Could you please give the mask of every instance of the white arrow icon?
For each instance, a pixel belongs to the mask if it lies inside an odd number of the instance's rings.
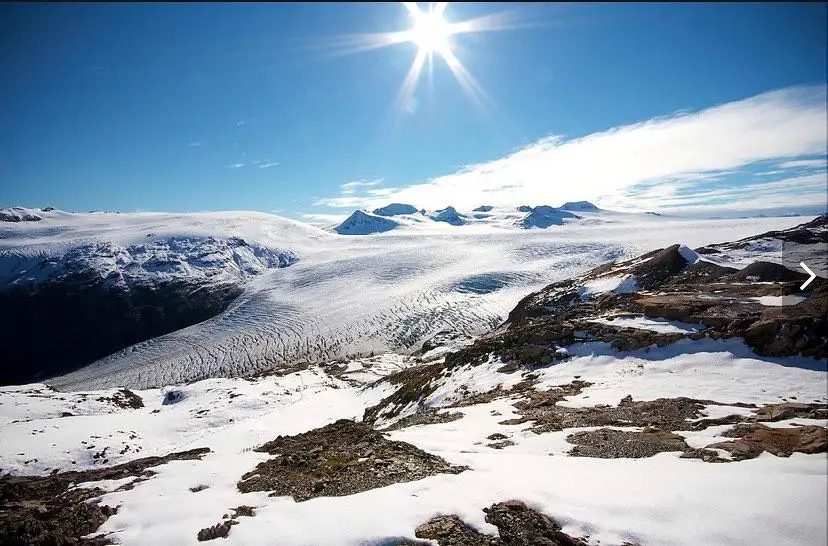
[[[800,290],[804,290],[813,280],[816,276],[813,272],[804,262],[800,262],[800,266],[811,276],[801,285]]]

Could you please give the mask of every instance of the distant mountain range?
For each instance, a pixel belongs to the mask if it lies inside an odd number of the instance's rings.
[[[536,228],[543,229],[564,224],[564,220],[578,220],[583,217],[572,212],[595,213],[608,212],[587,201],[566,202],[562,207],[522,205],[516,208],[498,208],[488,205],[478,206],[468,213],[460,212],[452,206],[432,211],[421,209],[409,204],[393,203],[370,212],[365,210],[356,210],[344,221],[333,228],[336,233],[343,235],[366,235],[385,232],[404,226],[418,225],[424,222],[440,222],[454,226],[461,226],[469,224],[485,224],[504,228],[515,227],[525,229]]]

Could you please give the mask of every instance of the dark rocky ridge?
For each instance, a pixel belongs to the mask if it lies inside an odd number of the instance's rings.
[[[90,271],[48,281],[41,284],[0,292],[0,332],[0,354],[4,355],[0,373],[0,385],[30,383],[72,371],[130,345],[210,319],[225,310],[242,292],[241,286],[231,283],[212,285],[175,281],[159,284],[113,285]]]
[[[88,243],[70,248],[60,256],[29,256],[13,250],[0,250],[0,351],[5,357],[0,365],[0,385],[38,381],[67,373],[129,346],[210,319],[225,310],[242,292],[246,279],[267,269],[290,266],[297,259],[290,250],[275,250],[235,237],[224,239],[192,237],[171,237],[128,246],[107,242]]]

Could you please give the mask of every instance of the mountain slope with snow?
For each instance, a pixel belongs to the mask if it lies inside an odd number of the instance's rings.
[[[755,262],[741,270],[713,264],[686,246],[673,244],[623,260],[612,260],[531,292],[510,308],[507,321],[473,341],[444,331],[412,355],[389,354],[294,365],[247,378],[217,378],[161,388],[59,392],[40,384],[0,388],[0,497],[8,500],[0,514],[0,541],[71,543],[83,536],[103,544],[194,544],[219,536],[226,544],[342,545],[436,543],[490,546],[499,539],[520,546],[543,544],[820,545],[826,539],[828,415],[825,326],[828,286],[821,278],[806,292],[798,288],[803,275],[778,264]],[[710,234],[669,220],[662,224],[693,246]],[[380,234],[365,249],[401,245],[405,238]],[[518,232],[541,254],[550,250],[534,232]],[[307,253],[299,263],[270,273],[287,274],[320,258]],[[599,233],[629,239],[632,225]],[[457,248],[477,246],[494,237],[491,232],[473,244],[466,238]],[[331,271],[354,280],[341,260]],[[446,247],[445,234],[420,245]],[[471,299],[486,296],[486,289],[463,292]],[[564,235],[586,237],[565,223]],[[754,227],[727,221],[715,228]],[[357,274],[382,266],[382,256]],[[248,337],[249,348],[266,341]]]
[[[389,231],[399,226],[398,223],[383,216],[377,213],[370,213],[360,210],[356,210],[349,217],[335,228],[336,233],[343,235],[365,235]]]
[[[235,213],[192,215],[115,214],[59,215],[51,221],[12,224],[0,244],[6,250],[57,258],[90,241],[108,241],[126,247],[156,238],[212,236],[218,241],[240,236],[247,244],[293,252],[297,259],[292,265],[247,276],[242,283],[212,285],[215,290],[230,290],[212,298],[210,290],[197,291],[216,303],[231,301],[224,310],[190,324],[113,352],[77,371],[51,381],[64,390],[110,386],[151,387],[221,376],[236,376],[286,366],[298,361],[316,362],[349,355],[416,350],[425,339],[444,329],[467,335],[479,334],[500,323],[520,298],[552,281],[584,272],[599,263],[628,257],[681,240],[691,247],[718,242],[723,229],[737,237],[793,226],[797,219],[783,218],[727,220],[704,222],[602,212],[600,223],[573,222],[548,230],[524,230],[513,227],[523,213],[492,210],[491,221],[455,226],[421,217],[411,221],[400,215],[400,228],[366,237],[341,236],[269,215]],[[193,287],[182,286],[173,301],[186,301]]]

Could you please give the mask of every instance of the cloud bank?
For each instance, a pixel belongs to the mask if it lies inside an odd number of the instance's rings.
[[[793,206],[800,204],[825,206],[825,173],[827,98],[826,85],[793,87],[764,93],[750,98],[707,108],[698,112],[661,117],[576,138],[553,135],[502,158],[465,167],[458,172],[400,188],[362,190],[379,184],[353,181],[342,185],[340,196],[321,199],[315,204],[339,208],[372,208],[392,202],[402,202],[433,209],[451,205],[465,210],[479,205],[512,206],[523,204],[560,204],[564,201],[586,199],[616,210],[650,210],[706,208]],[[769,161],[762,174],[778,176],[779,180],[742,180],[756,174],[748,171]]]

